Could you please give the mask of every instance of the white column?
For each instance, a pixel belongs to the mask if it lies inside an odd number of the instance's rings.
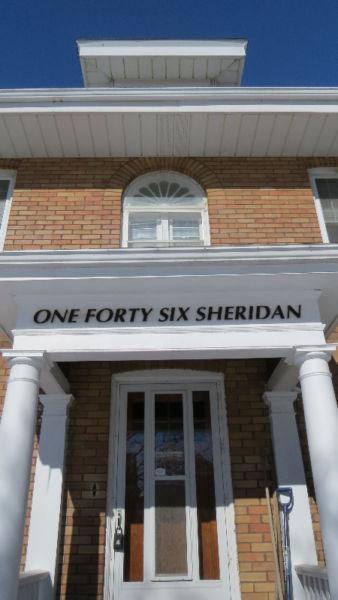
[[[63,481],[65,446],[68,410],[73,396],[65,394],[39,395],[44,408],[39,443],[39,450],[36,467],[26,562],[26,571],[38,570],[49,571],[51,580],[51,589],[46,597],[52,598],[55,593],[55,581],[57,566],[59,535]]]
[[[38,352],[21,355],[12,351],[7,351],[2,354],[7,359],[10,366],[10,371],[0,429],[0,592],[1,600],[16,600],[22,544],[30,479],[33,447],[36,422],[39,385],[39,373],[43,360],[43,353]]]
[[[295,362],[299,367],[300,373],[299,377],[302,391],[306,428],[313,476],[319,512],[322,536],[330,589],[332,599],[338,598],[338,438],[338,416],[337,405],[330,372],[328,362],[335,347],[325,347],[321,349],[295,349]]]
[[[272,391],[264,393],[264,399],[270,410],[270,418],[276,471],[278,486],[289,487],[293,489],[294,505],[289,517],[290,533],[290,543],[292,570],[293,600],[303,600],[305,596],[303,587],[295,570],[296,565],[302,564],[317,565],[317,559],[314,535],[302,456],[294,410],[294,402],[297,397],[297,390],[288,392],[278,391]]]

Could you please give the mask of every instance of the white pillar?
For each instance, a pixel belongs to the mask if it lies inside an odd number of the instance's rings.
[[[39,352],[20,355],[14,351],[7,351],[2,354],[8,360],[10,371],[0,429],[0,592],[1,600],[16,600],[24,528],[30,479],[33,447],[36,423],[39,383],[39,373],[43,360],[43,353]]]
[[[270,417],[277,481],[279,486],[292,488],[294,500],[294,506],[289,516],[293,595],[294,600],[302,600],[306,597],[303,588],[295,569],[296,565],[302,564],[317,565],[317,559],[314,535],[302,456],[294,409],[294,402],[297,397],[297,390],[288,392],[278,391],[272,391],[264,393],[264,399],[270,410]]]
[[[68,409],[72,399],[72,395],[62,394],[39,395],[44,408],[39,443],[39,450],[36,467],[26,562],[26,571],[42,570],[50,572],[51,586],[49,592],[45,597],[52,598],[55,593],[55,580],[57,568],[59,533],[62,497],[65,445]]]
[[[299,377],[301,385],[308,442],[314,482],[319,513],[325,557],[332,600],[338,598],[338,438],[338,416],[337,405],[328,363],[331,357],[331,352],[336,348],[327,346],[322,349],[295,349],[295,362],[299,367],[300,373]]]

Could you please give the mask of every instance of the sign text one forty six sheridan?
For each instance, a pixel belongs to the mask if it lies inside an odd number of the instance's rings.
[[[138,324],[147,323],[176,323],[191,322],[249,321],[276,320],[274,321],[297,320],[302,319],[302,305],[281,304],[271,305],[255,304],[257,305],[207,306],[192,307],[188,306],[167,306],[158,308],[144,307],[124,307],[112,308],[108,307],[96,308],[69,308],[57,309],[42,308],[36,311],[33,317],[34,323],[38,325],[53,324],[109,324],[132,323]]]

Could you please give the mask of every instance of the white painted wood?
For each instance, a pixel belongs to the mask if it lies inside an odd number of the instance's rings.
[[[204,149],[204,154],[207,156],[219,156],[223,133],[223,131],[225,116],[216,114],[218,115],[208,115],[207,120],[207,128],[206,141]]]
[[[73,115],[72,118],[76,140],[77,146],[80,152],[80,155],[88,157],[95,155],[92,132],[90,126],[89,115],[82,114],[80,115]]]
[[[107,511],[107,535],[104,600],[132,600],[144,598],[169,600],[175,588],[175,598],[190,598],[201,600],[207,596],[211,600],[223,598],[225,593],[234,600],[240,599],[236,538],[234,534],[234,518],[228,440],[224,398],[223,375],[199,371],[165,369],[161,370],[124,373],[113,377],[112,386],[112,411],[110,437],[109,466],[110,480],[108,486]],[[210,391],[215,478],[221,576],[223,582],[198,580],[169,582],[155,580],[151,575],[152,569],[148,561],[149,555],[153,554],[151,538],[152,521],[151,510],[145,511],[145,583],[122,583],[122,574],[123,558],[121,553],[113,554],[111,542],[117,507],[123,516],[124,497],[125,443],[127,394],[129,390],[145,390],[146,404],[145,416],[146,440],[145,454],[149,456],[145,466],[145,478],[149,480],[149,460],[153,455],[152,445],[148,443],[153,434],[153,402],[155,393],[171,393],[183,392],[185,396],[185,409],[186,431],[190,441],[186,447],[187,468],[192,451],[191,444],[192,429],[188,422],[192,415],[191,394],[192,389],[204,389]],[[199,573],[195,566],[191,573]],[[150,493],[146,484],[145,494]],[[149,504],[145,498],[145,507]],[[192,540],[194,527],[191,530]]]
[[[0,115],[0,153],[3,158],[13,158],[17,157],[16,149],[10,136],[8,132],[6,120]]]
[[[306,564],[317,565],[317,556],[308,493],[296,420],[294,410],[294,403],[298,394],[298,390],[286,392],[272,391],[264,393],[264,399],[269,408],[274,455],[278,487],[291,487],[293,492],[294,504],[289,516],[289,527],[292,573],[293,600],[305,600],[306,596],[295,569],[296,564]]]
[[[0,181],[5,180],[9,182],[6,200],[4,210],[2,216],[0,227],[0,250],[2,250],[4,246],[6,234],[9,218],[16,179],[16,171],[12,170],[6,170],[0,169]]]
[[[327,156],[334,140],[337,134],[337,121],[334,115],[328,114],[325,117],[325,121],[318,140],[315,145],[313,153],[318,156]]]
[[[125,133],[126,146],[127,156],[139,156],[142,154],[141,147],[140,123],[140,119],[139,115],[133,115],[132,114],[123,116],[123,121]]]
[[[56,588],[55,588],[58,560],[59,537],[64,469],[64,461],[67,419],[68,409],[73,399],[72,395],[60,394],[40,395],[40,401],[44,408],[43,412],[38,454],[36,467],[26,560],[26,570],[31,571],[41,569],[50,573],[51,587],[50,600],[55,596]]]
[[[57,129],[60,140],[61,146],[62,146],[63,156],[76,157],[81,155],[81,154],[77,145],[77,142],[74,130],[74,126],[73,121],[71,115],[67,114],[55,116],[54,117],[56,121]]]
[[[102,156],[106,157],[110,156],[110,150],[108,136],[107,117],[103,114],[92,114],[89,118],[89,123],[94,149],[95,156]]]
[[[235,156],[236,152],[238,136],[240,130],[242,117],[238,114],[234,115],[226,115],[225,122],[223,130],[223,139],[221,145],[221,150],[220,152],[221,156]]]
[[[181,114],[177,114],[174,119],[173,136],[174,141],[173,148],[173,152],[174,156],[187,156],[189,151],[190,123],[191,115]]]
[[[317,178],[332,179],[338,179],[338,169],[333,167],[323,167],[310,169],[308,170],[313,193],[315,206],[321,233],[322,237],[324,243],[330,243],[321,202],[319,195],[317,186],[316,181]]]
[[[145,114],[140,116],[140,129],[141,147],[141,155],[146,156],[156,156],[157,152],[157,116],[149,114]]]
[[[27,137],[25,130],[23,126],[22,119],[20,114],[11,114],[6,117],[6,126],[7,132],[15,149],[18,156],[23,157],[32,157],[33,155],[30,145],[29,139]]]
[[[25,136],[29,143],[30,147],[34,147],[37,156],[42,157],[47,157],[48,155],[46,149],[45,143],[43,138],[40,126],[38,115],[29,114],[29,115],[26,114],[21,117],[23,127],[25,132]]]
[[[202,114],[191,114],[190,129],[190,134],[189,155],[194,156],[203,156],[205,152],[205,146],[207,126],[208,119],[208,115]]]
[[[254,141],[258,120],[258,115],[244,115],[241,121],[236,150],[236,156],[250,156],[252,153],[252,148]]]
[[[337,549],[338,527],[338,514],[337,510],[338,500],[338,417],[337,404],[328,363],[336,346],[327,346],[326,349],[306,348],[296,349],[293,360],[299,367],[302,394],[308,442],[317,502],[319,511],[322,536],[329,583],[332,598],[338,598],[338,556]]]
[[[316,147],[325,122],[325,115],[309,115],[309,120],[306,125],[306,126],[301,143],[299,144],[298,151],[299,156],[316,155],[315,149]]]
[[[127,156],[125,133],[122,119],[122,115],[118,114],[108,114],[107,117],[107,123],[109,144],[111,156]]]
[[[18,591],[16,600],[48,600],[50,596],[50,580],[49,573],[41,570],[34,571],[20,573]]]
[[[304,590],[305,598],[307,600],[330,600],[331,598],[326,568],[321,568],[317,566],[303,564],[296,566],[296,571],[299,577]]]
[[[277,113],[266,153],[269,156],[279,156],[282,154],[285,143],[292,120],[292,115],[288,114],[284,114],[278,115]]]
[[[1,600],[14,600],[17,594],[21,553],[31,469],[33,447],[36,422],[39,384],[39,373],[43,360],[44,354],[40,352],[18,356],[12,351],[5,351],[2,356],[9,362],[10,372],[6,393],[0,428],[0,479],[2,483],[0,487],[0,580]]]
[[[38,119],[39,125],[46,149],[47,155],[50,157],[62,157],[63,155],[62,146],[60,140],[59,133],[54,116],[55,115],[47,115],[38,115]]]
[[[309,121],[309,114],[304,114],[300,115],[298,114],[293,116],[292,122],[289,128],[288,133],[283,146],[282,153],[283,156],[297,156],[299,153],[299,148],[303,140],[307,125]]]

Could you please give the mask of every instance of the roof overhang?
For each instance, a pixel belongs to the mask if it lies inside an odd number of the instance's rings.
[[[79,40],[77,44],[85,87],[97,87],[132,86],[184,85],[189,83],[193,85],[228,85],[233,86],[240,85],[245,59],[247,42],[243,40],[105,40],[95,41]]]
[[[188,88],[157,89],[125,89],[6,90],[0,91],[0,158],[38,157],[60,157],[197,156],[338,156],[338,88]]]

